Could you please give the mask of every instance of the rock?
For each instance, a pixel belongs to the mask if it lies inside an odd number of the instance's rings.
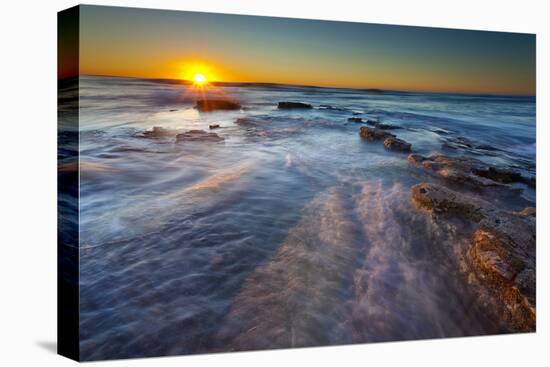
[[[494,167],[490,167],[486,168],[474,168],[473,171],[476,175],[490,179],[499,182],[503,183],[522,182],[523,178],[520,173],[510,170],[503,169],[499,169]]]
[[[220,125],[218,124],[211,124],[210,123],[209,128],[212,129],[220,128]]]
[[[502,307],[506,318],[517,331],[534,331],[536,315],[535,306],[535,250],[536,238],[534,221],[529,219],[535,215],[534,208],[527,208],[518,213],[512,213],[498,209],[493,205],[483,200],[450,190],[439,185],[424,183],[413,186],[411,193],[413,203],[420,208],[427,210],[436,216],[454,216],[471,223],[475,228],[467,255],[473,266],[473,270]]]
[[[515,213],[518,215],[527,218],[536,217],[536,208],[532,207],[526,207],[528,208],[525,208],[521,211]]]
[[[437,154],[427,157],[415,154],[410,154],[407,160],[413,165],[422,167],[427,171],[441,178],[459,183],[467,183],[482,186],[495,186],[504,185],[517,182],[531,185],[531,179],[526,178],[516,171],[487,166],[482,162],[473,158],[459,157],[453,157]]]
[[[358,117],[352,117],[348,118],[349,123],[350,122],[361,123],[363,122],[363,119]]]
[[[176,109],[170,109],[169,112],[175,112],[179,110]]]
[[[378,122],[373,125],[377,128],[385,130],[400,129],[402,128],[399,126],[387,124],[382,123]]]
[[[483,218],[478,212],[480,205],[473,200],[467,201],[463,201],[459,200],[458,194],[442,186],[433,184],[422,183],[414,186],[411,191],[412,201],[419,207],[427,210],[436,214],[443,214],[457,215],[472,221],[478,222]]]
[[[218,110],[236,110],[241,109],[241,105],[235,101],[227,100],[203,99],[197,101],[194,108],[202,112],[210,112]]]
[[[377,128],[361,127],[360,130],[360,136],[368,140],[383,140],[387,138],[395,138],[396,136],[385,131]]]
[[[498,297],[498,301],[505,306],[505,316],[517,331],[534,331],[536,323],[536,305],[534,252],[526,253],[516,250],[517,243],[511,238],[500,232],[484,228],[480,228],[475,232],[472,245],[468,254],[476,270],[480,276]]]
[[[300,102],[279,102],[278,104],[278,108],[281,109],[310,109],[313,107],[309,104]]]
[[[411,144],[401,139],[392,137],[387,137],[389,138],[384,139],[384,145],[386,149],[396,151],[406,152],[410,152],[411,150]]]
[[[158,126],[154,126],[151,130],[147,130],[143,132],[140,136],[146,138],[158,138],[172,136],[176,135],[180,131],[176,130],[168,129]]]
[[[366,120],[366,123],[369,125],[377,127],[375,126],[380,123],[379,121],[371,120]]]
[[[210,133],[202,130],[191,130],[177,135],[176,136],[176,141],[179,142],[220,142],[225,139],[214,133]]]

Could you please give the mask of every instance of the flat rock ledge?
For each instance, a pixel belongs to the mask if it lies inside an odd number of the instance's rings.
[[[237,110],[241,109],[241,105],[237,102],[229,100],[209,99],[203,99],[197,101],[194,108],[202,112],[210,112],[218,110]]]
[[[385,148],[389,150],[403,152],[410,152],[412,147],[411,144],[382,129],[378,128],[373,128],[362,126],[359,131],[360,136],[368,141],[375,141],[382,140]]]
[[[176,135],[176,141],[179,142],[219,142],[224,141],[224,138],[220,137],[217,133],[207,132],[203,130],[191,130],[186,132]]]
[[[370,128],[364,126],[360,128],[359,133],[361,137],[367,140],[372,141],[379,140],[383,140],[387,138],[396,138],[396,136],[382,129],[376,128]]]
[[[463,157],[451,157],[439,154],[435,154],[427,157],[417,154],[410,154],[407,159],[413,166],[420,167],[438,177],[451,181],[459,183],[467,183],[482,186],[498,186],[507,185],[513,183],[522,183],[535,188],[535,177],[528,178],[523,176],[518,172],[510,169],[502,169],[489,166],[476,159]]]
[[[383,143],[385,148],[389,150],[404,152],[411,152],[411,144],[401,139],[393,137],[389,137],[385,139]]]
[[[279,102],[278,105],[278,109],[312,109],[312,105],[310,104],[299,102]]]
[[[413,203],[419,208],[426,210],[436,216],[454,216],[471,223],[474,228],[470,246],[466,255],[471,263],[475,273],[499,304],[503,306],[505,319],[518,331],[534,331],[536,323],[535,260],[536,235],[534,217],[536,213],[535,208],[527,208],[519,212],[509,212],[500,210],[486,201],[461,193],[456,192],[435,184],[421,183],[412,187],[411,194]]]

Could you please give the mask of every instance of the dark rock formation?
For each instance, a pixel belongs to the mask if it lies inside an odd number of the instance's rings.
[[[384,139],[384,145],[386,149],[396,151],[406,152],[410,152],[411,150],[411,144],[401,139],[396,138],[392,137],[387,137],[389,138]]]
[[[220,128],[220,125],[218,124],[210,124],[209,127],[209,129],[213,129]]]
[[[363,122],[363,119],[358,117],[352,117],[348,118],[349,123],[350,122],[361,123]]]
[[[401,129],[401,127],[399,126],[388,124],[378,122],[374,124],[375,127],[380,129],[387,130],[397,129]]]
[[[415,166],[419,166],[423,168],[427,171],[439,177],[452,181],[460,183],[468,183],[483,186],[488,186],[503,185],[517,182],[526,184],[534,187],[534,178],[527,178],[515,171],[507,169],[500,169],[495,167],[491,167],[476,159],[461,157],[453,157],[437,154],[427,157],[416,154],[411,154],[408,158],[409,162]]]
[[[411,194],[413,202],[419,207],[427,210],[436,216],[455,216],[473,224],[474,230],[470,247],[467,251],[467,256],[477,277],[481,279],[484,285],[502,307],[504,317],[517,331],[534,331],[536,318],[535,269],[535,251],[536,237],[534,216],[535,212],[534,208],[527,208],[518,213],[512,213],[498,209],[488,202],[432,184],[423,183],[413,186]]]
[[[210,112],[218,110],[237,110],[241,108],[241,105],[235,101],[227,100],[203,99],[196,102],[195,108],[202,112]]]
[[[309,104],[300,102],[279,102],[278,104],[278,108],[281,109],[310,109],[313,107]]]
[[[396,136],[385,131],[377,128],[361,127],[360,130],[360,136],[366,139],[367,140],[383,140],[387,138],[395,138]]]
[[[214,133],[210,133],[202,130],[191,130],[184,133],[179,134],[175,137],[177,142],[220,142],[225,139]]]

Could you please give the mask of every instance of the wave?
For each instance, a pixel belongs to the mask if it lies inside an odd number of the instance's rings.
[[[316,198],[305,208],[300,222],[290,230],[287,237],[275,255],[267,262],[260,266],[248,277],[233,304],[218,335],[219,344],[226,350],[241,350],[308,346],[332,344],[336,335],[334,328],[336,324],[330,321],[344,317],[345,312],[341,307],[342,286],[345,282],[355,255],[352,223],[347,216],[342,199],[335,190],[329,190]]]

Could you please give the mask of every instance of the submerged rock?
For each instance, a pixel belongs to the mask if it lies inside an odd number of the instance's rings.
[[[491,167],[476,159],[463,157],[453,157],[437,154],[426,157],[416,154],[412,154],[408,156],[408,160],[412,165],[422,167],[427,171],[447,180],[462,183],[468,183],[481,186],[502,185],[513,183],[522,183],[534,187],[534,179],[523,177],[520,173],[513,170]]]
[[[486,201],[433,184],[421,183],[412,187],[411,194],[413,203],[437,216],[455,216],[473,224],[474,230],[470,247],[467,251],[467,257],[471,262],[475,273],[503,308],[506,318],[517,331],[533,331],[535,327],[536,315],[535,274],[535,254],[536,238],[534,217],[535,213],[534,208],[527,208],[517,214],[501,210]]]
[[[457,136],[459,137],[448,137],[444,143],[442,145],[443,148],[452,149],[469,149],[473,148],[473,143],[468,139],[463,137]]]
[[[311,109],[313,105],[309,104],[300,102],[279,102],[278,105],[278,109]]]
[[[401,129],[401,127],[399,126],[388,124],[383,123],[379,121],[371,120],[367,120],[366,123],[376,128],[384,130],[399,129]]]
[[[396,151],[406,152],[410,152],[411,150],[411,144],[401,139],[392,137],[387,137],[389,138],[384,139],[384,145],[386,149]]]
[[[214,133],[207,132],[203,130],[192,130],[176,135],[176,141],[179,142],[220,142],[225,139]]]
[[[140,136],[146,138],[158,138],[172,136],[177,135],[179,131],[158,126],[154,126],[151,130],[147,130],[143,132]]]
[[[197,100],[195,107],[198,110],[202,112],[210,112],[218,110],[237,110],[241,108],[240,104],[234,101],[228,100],[207,99]]]
[[[365,127],[364,126],[360,128],[360,136],[368,140],[383,140],[387,138],[395,138],[396,136],[385,131],[381,129]]]
[[[362,123],[363,121],[363,119],[358,117],[352,117],[348,118],[348,121],[351,122]]]
[[[347,110],[345,108],[330,106],[332,105],[322,104],[320,106],[319,104],[319,109],[335,111],[340,111],[342,112]]]
[[[400,129],[402,128],[399,126],[388,124],[377,122],[374,126],[377,128],[385,130]]]

